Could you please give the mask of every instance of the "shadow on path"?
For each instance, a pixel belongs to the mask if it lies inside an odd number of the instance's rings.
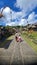
[[[10,65],[37,65],[37,62],[27,63],[29,62],[24,62],[24,64],[21,62],[14,62]]]
[[[9,46],[13,40],[14,39],[10,40],[7,40],[1,43],[0,44],[0,48],[3,48],[8,49]]]

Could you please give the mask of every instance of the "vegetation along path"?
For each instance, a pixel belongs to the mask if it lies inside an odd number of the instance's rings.
[[[37,63],[37,55],[31,47],[24,41],[20,42],[16,42],[15,37],[13,37],[13,39],[10,43],[9,47],[7,49],[5,48],[0,48],[0,65],[30,65],[31,63],[31,65],[35,63]]]

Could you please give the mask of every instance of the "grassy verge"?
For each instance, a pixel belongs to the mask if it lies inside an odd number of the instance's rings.
[[[2,42],[0,43],[0,47],[2,47],[13,39],[13,35],[12,35],[6,39]]]
[[[22,33],[21,36],[22,36],[25,41],[26,39],[26,41],[37,53],[37,44],[36,44],[32,41],[33,40],[29,38],[26,36],[27,35]],[[36,31],[33,35],[33,32],[32,34],[36,39],[37,37],[36,33],[37,35]]]

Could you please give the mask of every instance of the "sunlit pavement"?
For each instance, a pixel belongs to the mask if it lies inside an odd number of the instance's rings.
[[[33,49],[24,41],[20,42],[16,42],[15,39],[16,38],[14,38],[7,49],[3,48],[0,48],[0,65],[33,65],[37,63],[37,55]]]

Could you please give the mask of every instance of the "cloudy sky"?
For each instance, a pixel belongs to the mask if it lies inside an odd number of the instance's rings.
[[[12,26],[19,25],[23,25],[24,26],[28,24],[31,24],[37,23],[37,0],[0,0],[0,14],[3,9],[2,15],[3,14],[4,17],[0,18],[0,25],[7,25]],[[27,22],[28,20],[28,23]]]

